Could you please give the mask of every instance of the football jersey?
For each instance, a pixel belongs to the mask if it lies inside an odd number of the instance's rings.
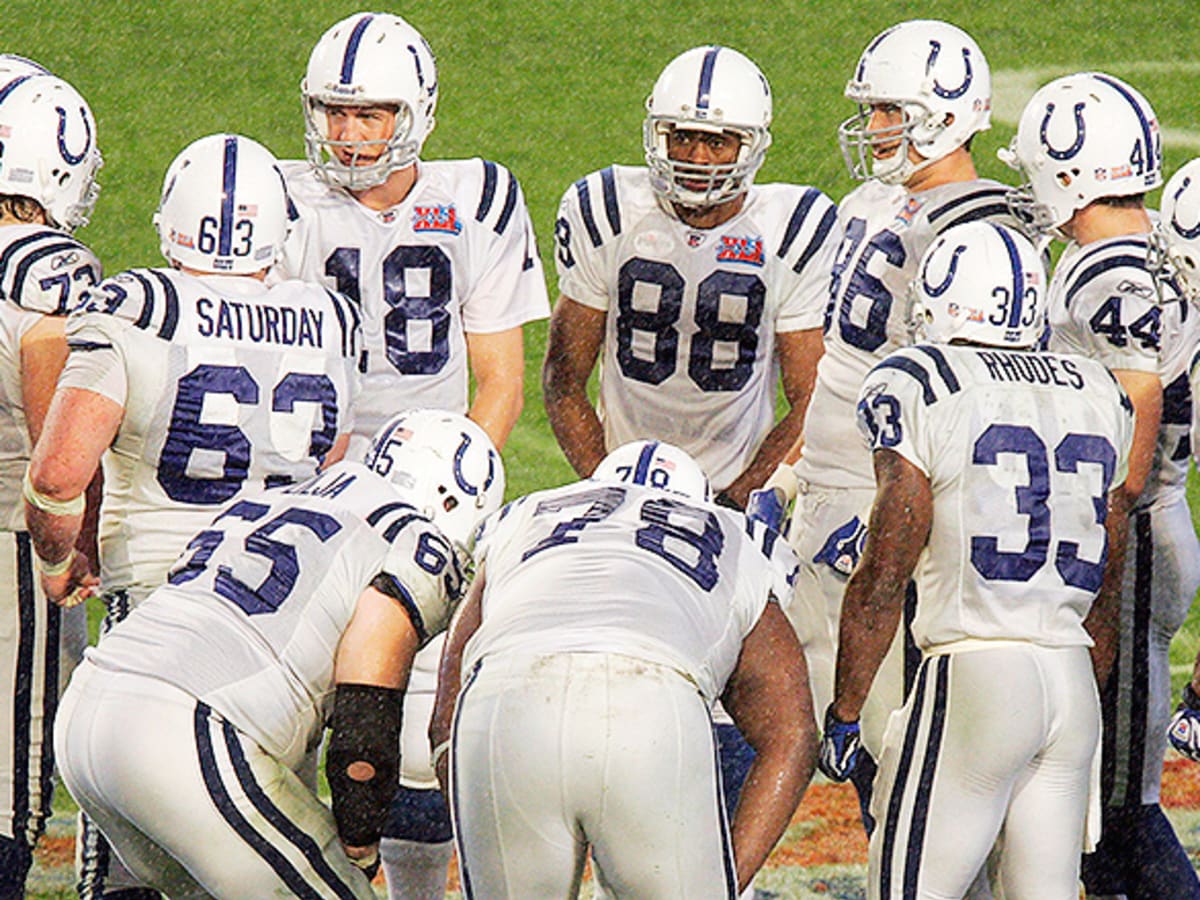
[[[481,159],[419,162],[417,180],[403,203],[383,211],[370,210],[344,191],[327,186],[305,161],[294,161],[281,164],[299,214],[276,273],[326,285],[361,303],[366,356],[363,389],[355,408],[355,434],[367,439],[392,415],[409,408],[438,408],[463,413],[467,412],[469,372],[464,333],[497,333],[549,315],[543,272],[524,198],[516,178],[504,167]]]
[[[463,672],[488,655],[509,652],[532,655],[566,652],[606,652],[623,654],[672,667],[693,681],[709,703],[718,697],[735,666],[743,639],[755,625],[770,595],[784,602],[789,597],[797,566],[793,552],[760,523],[750,523],[739,513],[650,488],[589,480],[528,495],[492,514],[481,528],[474,558],[486,563],[486,588],[482,605],[482,624],[464,649]]]
[[[563,195],[556,225],[559,293],[606,314],[598,408],[608,449],[636,439],[655,438],[679,445],[696,459],[718,491],[729,485],[746,469],[774,422],[779,366],[775,351],[776,333],[818,328],[823,320],[829,274],[839,236],[833,202],[816,188],[784,184],[753,185],[739,214],[714,229],[695,229],[680,221],[657,200],[644,167],[613,166],[580,179]]]
[[[1101,585],[1107,550],[1105,519],[1107,491],[1125,480],[1133,425],[1132,405],[1114,377],[1098,362],[1081,356],[924,344],[894,352],[870,372],[859,395],[858,422],[871,450],[893,449],[929,477],[933,501],[931,532],[914,574],[919,601],[911,632],[922,649],[966,639],[1010,639],[1050,646],[1091,645],[1081,623]]]
[[[344,460],[308,481],[239,498],[193,538],[164,585],[86,654],[100,668],[147,675],[171,683],[207,704],[287,766],[294,766],[319,739],[332,701],[334,655],[361,593],[381,572],[392,579],[422,642],[444,629],[462,585],[462,574],[451,543],[407,501],[402,491],[361,464]]]
[[[59,385],[97,392],[125,408],[117,437],[104,458],[105,495],[99,522],[103,589],[127,589],[137,600],[158,586],[190,537],[210,521],[215,509],[241,491],[310,477],[339,434],[348,431],[348,409],[356,389],[357,315],[351,302],[320,287],[293,281],[268,287],[256,279],[236,276],[195,276],[167,269],[139,269],[108,279],[88,294],[87,306],[68,318],[69,357]]]
[[[78,304],[84,290],[101,279],[101,266],[93,253],[69,235],[40,225],[0,225],[0,530],[25,531],[21,485],[31,452],[23,406],[20,342],[25,333],[45,315],[64,314]]]
[[[1189,434],[1192,416],[1192,395],[1187,366],[1200,340],[1200,317],[1195,309],[1170,294],[1161,299],[1146,265],[1147,235],[1130,235],[1067,248],[1058,263],[1048,293],[1048,316],[1051,329],[1050,350],[1078,353],[1098,360],[1110,369],[1157,373],[1163,386],[1162,418],[1153,463],[1145,486],[1135,505],[1137,509],[1178,499],[1185,493],[1190,446]]]
[[[837,210],[843,235],[833,270],[825,328],[825,353],[820,360],[813,395],[806,418],[804,452],[795,470],[803,480],[826,487],[870,489],[875,486],[871,459],[855,430],[854,405],[864,377],[877,362],[896,350],[911,344],[911,303],[908,290],[923,254],[941,232],[958,224],[984,219],[1016,226],[1007,209],[1005,185],[988,180],[949,183],[916,194],[871,179],[845,197]]]

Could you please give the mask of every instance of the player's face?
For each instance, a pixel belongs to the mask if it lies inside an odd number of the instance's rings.
[[[395,130],[396,110],[383,106],[327,106],[325,110],[328,126],[328,140],[335,141],[366,142],[357,146],[335,146],[334,151],[343,165],[368,165],[375,162],[386,152],[387,144]]]
[[[674,128],[668,137],[668,156],[672,161],[692,163],[700,165],[725,165],[737,162],[741,141],[737,135],[729,132],[716,133],[705,131]],[[708,183],[703,180],[698,180],[691,183],[683,179],[682,186],[694,190],[704,190]]]
[[[868,127],[871,131],[886,130],[895,130],[896,136],[894,140],[876,141],[872,143],[872,154],[877,159],[886,159],[893,156],[901,143],[900,130],[904,123],[904,112],[898,104],[872,104]]]

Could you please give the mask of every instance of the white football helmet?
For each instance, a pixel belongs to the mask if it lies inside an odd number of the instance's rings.
[[[642,485],[680,494],[694,500],[705,501],[710,499],[710,486],[706,475],[697,462],[685,451],[671,444],[653,440],[640,440],[627,443],[611,451],[600,463],[590,477],[594,480]]]
[[[280,254],[290,228],[288,194],[274,156],[264,146],[246,137],[233,134],[216,134],[198,139],[178,154],[166,172],[160,203],[153,220],[159,235],[162,255],[169,261],[198,271],[226,274],[251,274],[271,266]]]
[[[30,197],[42,205],[49,225],[69,232],[87,223],[99,192],[95,179],[102,162],[96,139],[96,123],[89,106],[79,93],[64,80],[44,73],[39,66],[16,57],[5,57],[5,66],[13,75],[0,89],[0,134],[4,135],[0,150],[0,194]]]
[[[997,154],[1005,163],[1023,174],[1026,183],[1009,194],[1009,202],[1014,214],[1040,231],[1052,233],[1071,218],[1074,212],[1103,197],[1137,195],[1161,185],[1162,143],[1158,122],[1152,107],[1139,92],[1121,80],[1103,73],[1079,73],[1056,79],[1038,90],[1026,105],[1011,145]]]
[[[19,55],[7,53],[0,53],[0,91],[4,90],[13,81],[17,79],[35,75],[45,75],[52,74],[49,70],[34,61]]]
[[[326,182],[352,190],[365,189],[383,183],[391,173],[414,163],[435,123],[434,116],[438,95],[438,82],[435,57],[422,35],[401,17],[382,13],[357,13],[331,26],[314,46],[301,87],[306,123],[306,156]],[[375,157],[377,142],[330,140],[326,107],[337,106],[383,106],[395,109],[395,128],[383,151],[373,163],[357,165],[360,153]],[[350,164],[341,163],[335,151],[345,146],[354,152]]]
[[[433,522],[449,539],[469,549],[477,524],[502,505],[505,488],[505,475],[501,458],[485,431],[465,416],[442,410],[420,409],[404,412],[394,417],[377,431],[363,460],[364,464],[399,487],[413,505]]]
[[[912,286],[914,336],[919,340],[940,343],[963,342],[1009,349],[1027,349],[1037,344],[1045,329],[1045,294],[1047,279],[1041,256],[1027,238],[1008,227],[978,220],[951,228],[942,233],[924,254]]]
[[[1167,281],[1181,294],[1194,303],[1200,303],[1200,157],[1190,161],[1178,170],[1167,183],[1162,195],[1160,216],[1152,234],[1148,264],[1158,286]]]
[[[845,96],[859,104],[859,112],[839,125],[838,140],[852,177],[863,181],[873,177],[889,184],[905,184],[912,175],[965,144],[973,135],[990,127],[991,83],[989,66],[978,44],[960,28],[938,20],[912,20],[895,25],[872,40],[860,57],[855,73],[845,87]],[[872,106],[897,106],[902,121],[891,127],[871,127]],[[915,164],[909,157],[910,146],[924,159]],[[888,156],[876,156],[875,151],[895,148]]]
[[[772,100],[768,82],[755,63],[734,49],[717,46],[700,46],[687,51],[670,62],[660,74],[646,102],[647,113],[643,136],[644,150],[653,189],[661,199],[700,209],[727,201],[748,190],[771,142]],[[737,159],[732,164],[701,164],[670,160],[668,138],[675,128],[719,133],[732,132],[741,142]],[[693,186],[702,181],[704,188]]]

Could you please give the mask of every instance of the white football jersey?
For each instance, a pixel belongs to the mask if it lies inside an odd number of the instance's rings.
[[[77,305],[84,291],[101,279],[101,265],[92,252],[68,234],[39,225],[11,225],[0,227],[0,530],[25,531],[21,485],[31,452],[23,406],[20,342],[25,333],[45,315],[64,314]]]
[[[1107,551],[1104,517],[1108,490],[1124,481],[1133,426],[1131,402],[1106,368],[1086,357],[959,346],[924,344],[894,352],[869,373],[860,392],[857,422],[871,450],[892,449],[929,476],[933,497],[932,528],[914,575],[919,601],[911,632],[923,650],[970,638],[1023,640],[1047,646],[1090,645],[1081,623],[1100,587]]]
[[[749,523],[741,514],[652,488],[589,480],[525,496],[494,513],[482,526],[474,557],[486,565],[486,587],[482,608],[482,624],[464,650],[463,672],[488,655],[509,652],[531,655],[578,651],[619,653],[672,667],[692,680],[709,703],[719,696],[737,661],[743,639],[755,625],[770,595],[784,602],[790,595],[797,563],[792,551],[759,523]]]
[[[103,589],[127,589],[138,600],[160,585],[189,538],[208,523],[216,509],[239,492],[309,478],[339,435],[348,431],[348,410],[356,389],[358,345],[357,312],[345,298],[317,286],[291,281],[269,287],[251,277],[195,276],[169,269],[135,269],[106,280],[88,295],[87,306],[71,316],[67,324],[69,358],[59,384],[101,393],[124,408],[122,425],[104,460],[104,496],[100,526]]]
[[[1057,266],[1048,293],[1048,316],[1051,329],[1050,350],[1076,353],[1097,359],[1110,369],[1158,373],[1164,389],[1162,419],[1152,468],[1136,508],[1140,509],[1179,498],[1186,489],[1192,413],[1192,395],[1187,366],[1200,340],[1200,314],[1187,303],[1172,296],[1161,299],[1146,265],[1148,239],[1145,235],[1130,235],[1067,248]]]
[[[488,160],[420,161],[417,180],[404,202],[385,211],[372,211],[343,190],[328,187],[303,160],[281,164],[299,215],[275,274],[328,285],[361,304],[366,359],[362,393],[355,407],[355,434],[369,439],[388,418],[405,409],[422,407],[467,412],[469,372],[464,333],[496,333],[549,315],[543,272],[523,194],[515,177],[504,167]]]
[[[896,350],[911,344],[911,301],[907,292],[924,252],[941,232],[958,224],[984,219],[1015,226],[1004,199],[1008,188],[990,179],[951,183],[913,194],[902,188],[871,179],[845,197],[837,211],[843,236],[833,270],[825,328],[825,348],[806,420],[804,454],[796,469],[799,476],[812,484],[826,487],[872,489],[875,485],[871,458],[855,431],[854,407],[864,377],[877,362]]]
[[[363,590],[380,574],[391,577],[422,642],[444,629],[462,587],[462,574],[451,542],[410,504],[402,491],[358,462],[343,461],[308,481],[239,498],[192,539],[165,584],[86,654],[100,668],[143,674],[169,682],[207,704],[287,766],[294,766],[320,738],[332,698],[334,654]]]
[[[774,422],[779,366],[775,353],[776,333],[818,328],[822,324],[833,257],[839,236],[833,202],[816,188],[784,184],[753,185],[743,208],[732,220],[712,229],[692,229],[667,212],[654,195],[644,167],[612,166],[578,180],[562,197],[556,227],[559,292],[583,305],[607,312],[598,408],[609,449],[636,439],[657,438],[683,447],[699,462],[717,491],[724,488],[746,469]]]

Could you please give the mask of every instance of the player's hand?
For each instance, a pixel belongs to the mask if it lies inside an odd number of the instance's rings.
[[[91,572],[87,558],[84,554],[73,551],[70,566],[65,572],[55,575],[48,575],[43,571],[40,576],[43,589],[48,598],[57,605],[64,608],[72,607],[96,595],[99,587],[99,578]]]
[[[367,846],[357,847],[343,844],[344,851],[352,864],[363,871],[369,881],[373,880],[379,869],[380,865],[379,844],[375,843]]]
[[[751,492],[746,507],[745,514],[749,520],[761,522],[771,529],[781,534],[784,533],[784,529],[787,510],[787,502],[783,489],[776,487],[765,487]]]
[[[1200,698],[1188,683],[1184,689],[1182,702],[1171,720],[1168,730],[1168,738],[1175,750],[1192,760],[1200,762]]]
[[[834,781],[843,782],[848,779],[855,766],[857,755],[861,745],[859,721],[843,722],[834,715],[831,705],[825,712],[824,729],[818,763],[821,772]]]

